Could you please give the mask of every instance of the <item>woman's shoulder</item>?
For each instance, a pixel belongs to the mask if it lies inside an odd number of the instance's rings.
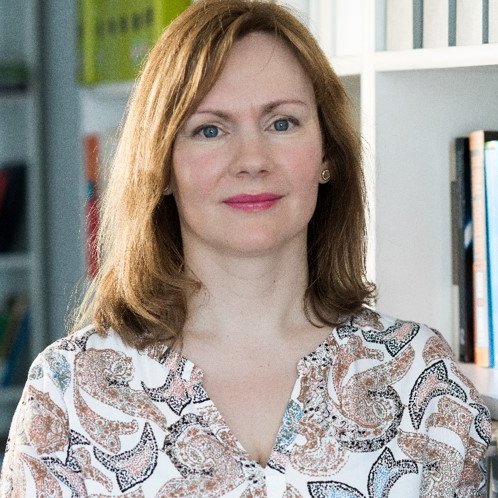
[[[146,356],[143,352],[130,345],[126,344],[118,333],[111,328],[101,332],[94,325],[89,325],[56,340],[47,346],[38,355],[32,363],[29,374],[30,378],[34,376],[41,375],[43,371],[48,370],[52,372],[68,372],[74,370],[76,364],[86,360],[91,357],[103,359],[110,357],[117,359],[124,358],[129,362],[136,363],[139,356]]]
[[[90,349],[112,349],[120,351],[131,350],[134,349],[124,343],[119,334],[112,329],[108,329],[104,331],[100,331],[92,324],[78,330],[70,332],[69,334],[58,339],[46,346],[39,356],[45,357],[57,353],[69,356],[73,354]]]
[[[430,399],[442,394],[452,395],[467,403],[483,405],[480,395],[474,385],[461,371],[450,346],[442,334],[436,329],[422,323],[398,318],[370,309],[365,310],[351,318],[349,322],[338,329],[338,335],[345,339],[354,337],[355,359],[360,360],[364,358],[368,359],[368,367],[389,377],[390,381],[403,391],[410,392],[410,398],[416,405],[426,394]]]
[[[354,316],[346,327],[350,329],[348,333],[353,333],[361,338],[361,350],[376,350],[370,356],[375,356],[382,366],[376,368],[385,368],[389,373],[391,380],[401,388],[409,391],[410,399],[408,405],[414,413],[431,400],[444,395],[449,395],[469,405],[475,412],[480,414],[484,425],[488,426],[489,414],[476,388],[468,378],[461,372],[450,345],[439,331],[423,323],[399,319],[377,311],[366,309]]]
[[[444,359],[454,360],[454,354],[449,344],[440,331],[424,323],[411,320],[394,317],[380,311],[364,308],[359,313],[352,316],[348,322],[338,329],[339,336],[346,336],[352,333],[359,335],[365,343],[375,344],[381,347],[389,356],[393,358],[400,354],[408,348],[412,348],[417,356],[421,355],[425,363],[430,363],[437,359]]]

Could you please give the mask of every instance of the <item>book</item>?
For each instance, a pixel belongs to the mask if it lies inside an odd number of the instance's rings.
[[[21,63],[0,62],[0,93],[3,93],[19,91],[25,91],[28,86],[28,70],[25,64]]]
[[[387,20],[386,5],[385,0],[376,0],[374,7],[375,7],[375,51],[383,51],[387,49],[386,44],[386,30]]]
[[[23,163],[8,163],[0,166],[0,253],[23,249],[24,242],[22,236],[25,228],[26,216],[26,198],[27,194],[26,175],[26,165]]]
[[[491,337],[489,331],[488,278],[487,267],[487,242],[485,186],[485,175],[484,150],[486,142],[498,139],[498,131],[475,130],[469,134],[470,161],[471,167],[471,194],[473,238],[473,302],[474,324],[474,347],[475,363],[480,366],[487,367],[493,367]]]
[[[413,48],[415,49],[423,47],[423,0],[413,0]]]
[[[5,368],[0,383],[0,387],[7,387],[13,385],[21,385],[25,383],[30,364],[29,345],[30,325],[29,310],[27,307],[23,312],[13,338],[12,344],[8,355],[6,359]]]
[[[498,0],[488,0],[488,43],[498,43]]]
[[[413,49],[414,45],[413,32],[414,28],[413,19],[413,0],[387,0],[386,15],[386,50],[408,50]]]
[[[484,149],[485,185],[486,199],[487,256],[488,284],[489,331],[490,329],[491,344],[493,348],[490,354],[492,360],[491,362],[495,367],[498,363],[498,140],[485,142]]]
[[[134,79],[137,75],[145,56],[157,40],[166,26],[191,3],[190,0],[143,0],[139,2],[132,0],[121,0],[117,2],[111,2],[107,0],[79,0],[79,55],[80,63],[79,76],[81,83],[88,85],[105,82],[120,81]]]
[[[483,0],[456,0],[456,45],[479,45],[483,43]]]
[[[87,275],[91,278],[95,277],[98,271],[98,259],[97,240],[96,240],[99,224],[98,195],[97,187],[99,172],[99,136],[95,133],[85,134],[83,139],[84,143],[84,157],[85,173],[87,185],[87,196],[85,208],[86,220],[86,245]]]
[[[458,0],[448,0],[449,6],[449,17],[448,38],[448,42],[449,46],[456,46],[456,2]]]
[[[106,183],[108,164],[111,161],[117,146],[118,135],[116,129],[111,129],[98,133],[88,133],[83,138],[84,161],[86,184],[86,203],[85,207],[86,223],[86,247],[87,275],[91,278],[95,277],[98,271],[99,266],[98,259],[97,236],[100,223],[100,197],[101,193],[106,187]]]
[[[449,0],[424,0],[423,7],[423,48],[429,48],[446,47],[449,43]]]
[[[456,295],[457,304],[456,309],[458,333],[458,357],[460,362],[474,362],[474,356],[473,291],[472,269],[473,259],[473,245],[471,199],[471,186],[469,141],[468,137],[457,137],[454,142],[452,166],[452,224],[453,246],[453,283],[457,290]]]
[[[2,334],[0,338],[0,386],[13,354],[13,346],[17,335],[21,325],[22,319],[28,308],[28,300],[24,294],[13,294],[8,296],[4,304],[2,311],[2,319],[3,325],[2,330]]]

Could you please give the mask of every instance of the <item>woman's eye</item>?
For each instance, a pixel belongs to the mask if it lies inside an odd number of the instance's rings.
[[[201,133],[204,138],[216,138],[219,134],[220,131],[218,127],[213,125],[208,125],[200,128],[197,132],[197,133]]]
[[[290,120],[288,119],[279,119],[274,122],[272,126],[273,126],[274,130],[279,132],[286,131],[290,128],[292,124]]]

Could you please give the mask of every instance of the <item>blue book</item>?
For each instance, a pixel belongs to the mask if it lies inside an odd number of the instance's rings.
[[[487,237],[488,301],[489,319],[490,343],[490,350],[491,364],[494,366],[498,365],[498,140],[493,140],[485,143],[484,150],[484,162],[486,205]]]
[[[22,317],[17,331],[14,337],[12,345],[7,359],[4,373],[0,383],[0,387],[7,387],[18,383],[23,384],[26,379],[28,370],[25,367],[27,358],[29,357],[29,346],[30,324],[29,311],[27,308]]]

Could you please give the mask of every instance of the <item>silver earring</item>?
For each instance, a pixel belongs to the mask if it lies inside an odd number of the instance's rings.
[[[331,176],[330,170],[328,168],[321,171],[321,179],[323,183],[327,183],[330,180]]]
[[[166,196],[171,194],[172,192],[172,191],[169,185],[163,190],[163,195]]]

